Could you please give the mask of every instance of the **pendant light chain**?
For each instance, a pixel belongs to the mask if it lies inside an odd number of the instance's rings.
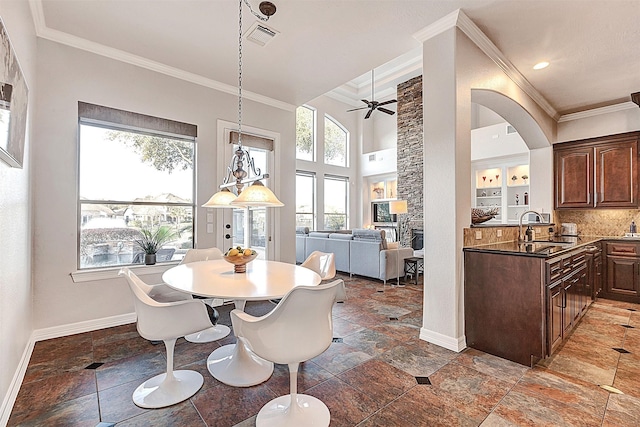
[[[238,44],[239,48],[238,63],[238,142],[241,149],[242,146],[242,8],[243,0],[239,0],[239,35]]]
[[[202,207],[221,208],[230,208],[239,207],[243,208],[256,207],[279,207],[284,206],[277,198],[260,180],[268,178],[269,174],[262,174],[260,169],[255,167],[255,163],[248,150],[244,149],[242,145],[242,41],[243,34],[242,19],[243,1],[256,17],[263,21],[267,21],[276,11],[275,5],[267,0],[260,3],[260,11],[265,17],[257,14],[252,8],[248,0],[239,0],[238,51],[238,145],[227,169],[227,174],[220,186],[221,190],[214,194]],[[232,186],[236,187],[237,196],[228,189]],[[244,185],[251,182],[253,183],[243,192]],[[245,160],[246,168],[250,171],[245,170]]]

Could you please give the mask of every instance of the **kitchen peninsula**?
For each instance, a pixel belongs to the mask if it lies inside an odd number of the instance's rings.
[[[601,264],[593,262],[601,258],[599,251],[599,239],[572,239],[520,243],[513,241],[465,248],[465,332],[468,346],[528,366],[533,366],[540,360],[550,355],[571,331],[586,311],[601,280]]]

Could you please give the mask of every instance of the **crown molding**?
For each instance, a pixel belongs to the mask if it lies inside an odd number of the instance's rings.
[[[428,40],[457,25],[459,19],[459,15],[463,13],[459,8],[426,27],[413,34],[413,37],[421,43],[423,43]]]
[[[558,118],[558,123],[565,122],[587,118],[616,112],[621,111],[633,109],[637,109],[639,107],[634,103],[630,101],[621,103],[608,106],[591,109],[563,115]]]
[[[233,95],[238,95],[238,87],[230,85],[173,67],[113,48],[56,30],[50,28],[46,26],[41,0],[29,0],[37,36],[41,38],[82,50],[169,76],[215,90]],[[242,98],[291,112],[296,111],[296,106],[243,89]]]
[[[497,47],[463,11],[459,9],[453,12],[414,34],[414,38],[423,43],[427,40],[453,27],[457,27],[501,69],[517,85],[529,96],[550,116],[558,121],[559,115],[556,110],[542,95],[518,70],[504,55]]]

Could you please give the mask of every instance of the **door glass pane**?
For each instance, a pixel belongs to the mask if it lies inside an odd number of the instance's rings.
[[[233,220],[232,247],[240,246],[243,248],[250,248],[254,250],[258,253],[258,259],[266,259],[267,228],[266,213],[266,208],[239,208],[233,210]],[[267,157],[268,151],[251,147],[245,147],[253,158],[256,169],[260,169],[260,173],[267,173]],[[244,165],[246,171],[249,165]],[[264,186],[269,184],[263,181]]]

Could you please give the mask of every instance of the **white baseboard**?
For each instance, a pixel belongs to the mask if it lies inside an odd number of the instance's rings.
[[[61,337],[86,332],[132,323],[137,321],[135,312],[105,318],[86,321],[70,324],[35,330],[33,331],[24,351],[15,373],[0,407],[0,426],[6,426],[22,383],[36,342],[48,339]]]
[[[421,327],[420,334],[420,339],[424,340],[437,345],[456,352],[460,352],[466,348],[466,337],[463,335],[457,338],[444,335],[437,332],[422,328]]]
[[[0,426],[6,426],[9,420],[11,412],[19,391],[27,369],[31,355],[33,351],[35,343],[32,334],[24,350],[21,358],[5,396],[0,407]]]
[[[129,313],[105,318],[97,319],[70,324],[35,330],[32,335],[35,342],[53,338],[56,338],[81,333],[132,323],[136,322],[136,315],[135,312]]]

